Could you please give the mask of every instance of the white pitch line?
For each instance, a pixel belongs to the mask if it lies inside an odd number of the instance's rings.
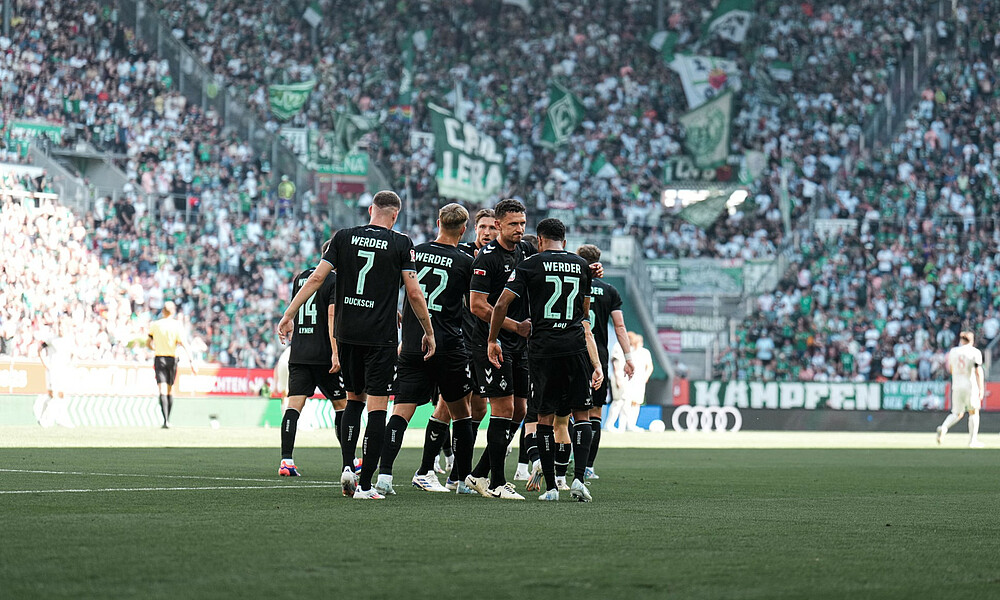
[[[217,481],[232,481],[272,483],[273,479],[238,478],[182,475],[125,474],[115,473],[77,472],[42,470],[0,469],[0,472],[38,474],[71,475],[102,476],[111,477],[145,478],[166,479],[195,479]],[[299,485],[328,485],[339,484],[339,482],[302,480]]]
[[[158,491],[194,491],[217,490],[240,490],[263,489],[307,489],[339,487],[339,485],[325,484],[317,485],[284,485],[262,486],[219,486],[197,487],[155,487],[133,488],[112,488],[78,489],[30,490],[0,490],[0,495],[7,494],[31,494],[54,493],[80,493]]]

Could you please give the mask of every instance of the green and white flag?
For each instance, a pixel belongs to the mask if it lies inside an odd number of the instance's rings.
[[[534,7],[533,4],[533,0],[502,0],[502,4],[508,5],[515,6],[522,9],[525,13],[530,15],[533,11]]]
[[[714,57],[683,55],[677,55],[669,65],[680,77],[690,109],[696,108],[727,90],[739,91],[742,87],[741,72],[736,62]]]
[[[718,218],[726,208],[729,198],[728,194],[720,194],[684,207],[677,215],[686,221],[704,229],[712,225]]]
[[[617,169],[607,159],[606,155],[601,151],[592,161],[589,170],[592,175],[599,178],[609,179],[617,176],[618,174]]]
[[[794,68],[791,63],[779,61],[772,61],[768,67],[768,71],[772,78],[777,81],[788,82],[792,81],[794,73]]]
[[[303,14],[303,19],[311,26],[315,28],[319,25],[322,19],[322,10],[319,2],[312,2]]]
[[[684,147],[693,158],[696,166],[703,169],[721,166],[727,162],[732,116],[733,93],[727,92],[678,118],[685,129]]]
[[[547,148],[553,149],[566,143],[574,131],[583,120],[585,113],[585,108],[578,98],[562,85],[558,83],[551,83],[549,87],[549,102],[540,145]]]
[[[493,138],[477,130],[472,123],[461,123],[448,109],[432,104],[427,104],[431,114],[438,191],[441,196],[479,204],[483,203],[500,193],[504,183],[504,169],[503,156]]]
[[[742,43],[745,39],[755,10],[753,0],[720,0],[720,1],[709,22],[707,28],[708,33],[727,39],[735,43]]]
[[[299,113],[307,101],[311,92],[317,83],[314,79],[303,83],[282,85],[272,85],[268,86],[269,99],[272,112],[279,120],[287,120]]]
[[[413,93],[414,65],[417,52],[423,53],[426,49],[431,34],[431,30],[418,30],[406,34],[402,41],[402,51],[403,65],[399,87],[399,92],[396,102],[397,111],[401,116],[403,112],[411,113],[406,116],[407,121],[412,115],[412,97]]]
[[[658,53],[669,64],[674,58],[674,49],[679,39],[679,35],[676,31],[660,30],[652,33],[647,39],[648,45]]]
[[[740,183],[744,185],[750,185],[757,179],[764,170],[767,164],[767,157],[763,152],[755,150],[746,150],[744,154],[738,176]]]
[[[363,136],[375,128],[375,123],[370,119],[361,115],[355,114],[342,113],[337,116],[335,127],[334,141],[335,149],[340,155],[346,155],[353,151],[356,144]]]

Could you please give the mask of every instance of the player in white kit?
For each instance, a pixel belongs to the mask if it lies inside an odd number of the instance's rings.
[[[974,336],[972,332],[965,331],[960,334],[960,345],[951,349],[948,356],[947,367],[952,376],[951,391],[952,403],[951,412],[941,426],[937,428],[937,441],[939,445],[950,428],[962,418],[967,411],[969,415],[970,448],[982,448],[983,444],[977,440],[980,421],[979,411],[985,392],[982,352],[973,346]]]

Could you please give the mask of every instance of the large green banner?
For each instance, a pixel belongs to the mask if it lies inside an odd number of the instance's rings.
[[[464,123],[455,118],[451,111],[433,104],[429,104],[435,141],[434,148],[437,170],[436,177],[440,196],[479,204],[489,200],[500,192],[504,182],[503,157],[494,139],[478,130],[470,123]]]
[[[314,79],[303,83],[282,85],[268,85],[269,100],[272,112],[279,120],[287,120],[299,113],[308,99],[311,92],[317,83]]]

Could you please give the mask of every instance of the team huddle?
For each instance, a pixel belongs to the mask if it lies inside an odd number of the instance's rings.
[[[409,237],[393,230],[401,205],[397,194],[385,190],[374,196],[368,225],[339,230],[324,247],[321,262],[292,280],[293,296],[277,328],[281,340],[291,344],[288,368],[288,406],[283,418],[281,475],[299,475],[292,456],[299,412],[317,388],[333,402],[343,461],[341,480],[344,495],[359,499],[380,499],[393,494],[393,467],[408,424],[418,406],[437,401],[426,430],[422,461],[411,482],[421,490],[524,500],[505,474],[508,448],[520,429],[521,441],[515,480],[526,480],[525,491],[540,491],[539,500],[558,500],[560,490],[569,490],[574,500],[592,500],[587,480],[597,478],[593,468],[600,442],[601,408],[607,399],[608,325],[611,321],[625,354],[625,374],[633,370],[618,292],[601,280],[600,250],[587,244],[575,254],[565,251],[565,226],[555,218],[537,223],[537,247],[525,238],[525,207],[509,198],[475,215],[476,241],[461,244],[470,215],[459,203],[439,209],[437,239],[414,247]],[[453,454],[444,486],[433,472],[441,450],[450,440]],[[490,411],[485,450],[473,466],[475,441],[488,402]],[[397,311],[400,283],[406,292],[400,317]],[[360,473],[355,469],[358,442],[363,443]],[[570,452],[574,462],[572,484],[566,484]],[[361,417],[367,406],[367,425],[361,435]],[[390,396],[393,400],[392,416],[386,420]]]

